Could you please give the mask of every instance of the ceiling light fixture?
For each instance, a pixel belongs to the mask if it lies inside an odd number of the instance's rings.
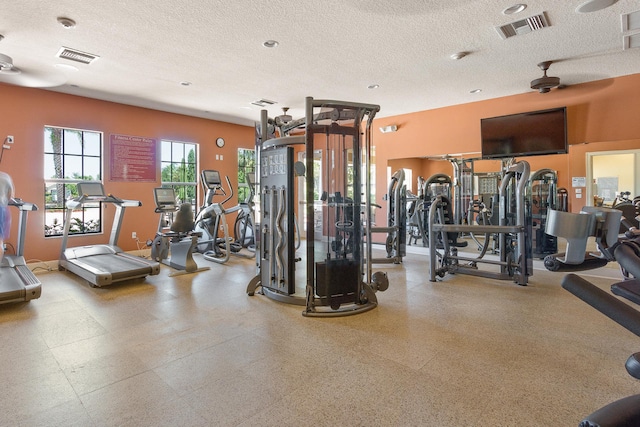
[[[21,71],[13,65],[13,61],[12,58],[6,55],[2,54],[0,54],[0,73],[5,74],[20,74]]]
[[[383,133],[390,133],[395,132],[398,130],[398,126],[394,124],[393,125],[383,126],[385,127],[380,127],[379,130]]]
[[[267,48],[274,48],[278,46],[279,44],[279,42],[275,40],[268,40],[264,42],[263,41],[262,45]]]
[[[57,20],[65,29],[68,29],[75,28],[76,24],[76,22],[72,19],[65,17],[58,17]]]
[[[380,86],[377,84],[371,84],[366,87],[369,89],[378,89]]]
[[[6,55],[2,54],[0,54],[0,69],[4,70],[5,69],[10,69],[13,67],[13,63],[12,58]]]
[[[611,6],[619,0],[588,0],[577,7],[575,11],[578,13],[589,13],[599,11],[606,8]]]
[[[461,51],[463,52],[458,52],[451,55],[450,56],[451,59],[454,60],[459,60],[467,56],[468,54],[468,52]]]
[[[502,13],[505,15],[509,15],[516,14],[521,12],[527,8],[526,4],[519,3],[509,7],[503,10]]]
[[[476,94],[482,92],[482,89],[473,89],[475,90],[471,90],[470,93],[472,94]]]
[[[1,42],[4,38],[4,37],[1,33],[0,35],[0,40]]]
[[[181,80],[180,85],[184,86],[188,86],[192,85],[192,83],[188,81],[182,81]]]

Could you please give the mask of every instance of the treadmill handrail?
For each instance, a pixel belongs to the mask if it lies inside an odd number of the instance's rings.
[[[16,246],[15,251],[15,256],[23,256],[24,250],[24,246],[26,235],[27,218],[29,211],[34,211],[38,210],[38,206],[33,203],[25,202],[19,198],[10,198],[8,205],[17,207],[19,209],[20,213],[18,225],[18,234]]]
[[[18,208],[19,210],[24,211],[37,211],[38,209],[37,205],[33,203],[28,202],[24,202],[22,199],[18,198],[10,198],[8,204],[10,206],[14,206]]]
[[[85,204],[90,203],[111,203],[125,207],[137,207],[142,206],[141,201],[135,200],[120,199],[112,195],[102,196],[90,196],[84,195],[77,198],[67,200],[66,205],[67,209],[74,209]]]
[[[73,199],[69,199],[66,203],[67,211],[65,217],[60,255],[60,259],[64,259],[64,254],[67,248],[71,221],[73,210],[88,203],[113,203],[116,207],[116,211],[114,216],[114,220],[108,245],[117,246],[121,224],[124,213],[124,208],[131,207],[138,207],[142,206],[142,202],[137,200],[120,199],[111,194],[90,196],[85,194]]]

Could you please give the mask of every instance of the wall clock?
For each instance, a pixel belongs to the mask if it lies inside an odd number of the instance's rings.
[[[225,142],[224,138],[220,137],[219,136],[216,140],[216,143],[217,147],[221,148],[224,147],[225,143]]]

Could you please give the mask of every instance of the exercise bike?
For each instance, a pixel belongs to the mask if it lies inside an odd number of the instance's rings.
[[[185,274],[197,272],[209,269],[209,267],[199,268],[193,257],[193,253],[202,234],[194,230],[193,211],[190,203],[177,204],[175,190],[171,188],[160,187],[154,189],[154,198],[156,205],[155,212],[160,215],[156,236],[150,244],[151,248],[151,257],[154,261],[163,263]],[[165,230],[169,226],[169,231]]]
[[[562,287],[570,292],[631,332],[640,337],[640,312],[634,307],[623,302],[584,279],[574,274],[569,274],[562,280]],[[640,232],[634,228],[630,228],[626,235],[626,239],[620,240],[613,249],[614,256],[620,265],[626,280],[613,284],[610,289],[615,294],[640,304]],[[640,425],[640,394],[617,400],[592,413],[579,423],[579,427],[615,427],[636,426]],[[626,362],[625,367],[628,373],[636,379],[640,379],[640,351],[631,355]]]

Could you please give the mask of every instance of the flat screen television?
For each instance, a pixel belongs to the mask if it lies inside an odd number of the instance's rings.
[[[567,153],[566,107],[528,112],[489,118],[481,119],[481,150],[483,159],[492,159]]]

